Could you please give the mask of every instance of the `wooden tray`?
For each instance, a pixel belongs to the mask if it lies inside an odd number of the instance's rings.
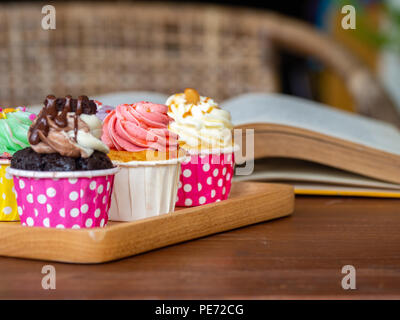
[[[119,222],[111,222],[104,228],[74,230],[70,229],[52,229],[29,227],[23,227],[17,222],[0,222],[0,255],[15,257],[75,263],[97,263],[106,262],[130,256],[185,241],[289,215],[294,210],[294,195],[293,188],[287,185],[246,182],[238,182],[233,184],[230,199],[221,202],[197,207],[179,209],[173,213],[128,223]]]

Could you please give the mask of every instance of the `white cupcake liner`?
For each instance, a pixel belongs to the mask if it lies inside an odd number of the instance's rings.
[[[126,163],[114,162],[114,164],[120,165],[120,171],[116,174],[114,191],[112,195],[111,207],[109,213],[109,219],[113,221],[133,221],[169,213],[174,211],[175,207],[180,169],[180,163],[187,158],[182,156],[181,158],[159,161],[134,161]]]

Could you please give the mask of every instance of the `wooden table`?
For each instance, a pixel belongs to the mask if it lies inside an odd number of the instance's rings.
[[[116,298],[127,299],[224,298],[255,299],[290,298],[400,298],[400,200],[317,197],[297,197],[295,212],[293,216],[173,246],[119,261],[100,265],[77,265],[54,263],[57,274],[56,290],[43,290],[41,286],[42,276],[41,271],[46,262],[0,257],[0,298],[82,298],[103,299]],[[343,265],[354,265],[357,273],[356,290],[343,290],[341,284]]]

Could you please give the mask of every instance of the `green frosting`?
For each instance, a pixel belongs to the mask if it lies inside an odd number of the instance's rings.
[[[29,147],[28,137],[27,136],[29,128],[32,123],[31,119],[33,113],[21,111],[17,111],[13,112],[6,113],[6,118],[0,119],[0,156],[6,153],[13,155],[15,152],[24,148]]]

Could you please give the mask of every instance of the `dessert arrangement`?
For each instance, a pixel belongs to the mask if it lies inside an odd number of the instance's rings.
[[[133,221],[174,212],[175,206],[192,207],[227,199],[230,192],[234,166],[234,146],[231,133],[232,125],[229,112],[222,110],[211,98],[200,96],[195,89],[187,89],[182,93],[173,94],[163,105],[144,101],[110,107],[84,96],[74,98],[68,95],[64,97],[46,96],[43,108],[37,116],[21,108],[0,110],[0,145],[1,151],[0,186],[2,194],[0,205],[0,221],[21,221],[22,226],[35,227],[76,229],[103,227],[110,221]]]
[[[0,255],[13,257],[73,263],[101,263],[123,258],[181,242],[289,215],[294,211],[294,188],[286,185],[243,182],[232,184],[235,146],[231,134],[232,126],[230,113],[221,109],[211,98],[200,96],[195,89],[187,89],[182,93],[174,94],[162,104],[143,101],[127,103],[112,107],[84,96],[74,98],[70,96],[61,97],[47,96],[42,109],[37,116],[28,112],[23,108],[0,110],[0,142],[2,150],[0,173],[0,218],[4,221],[20,220],[20,222],[0,222]]]

